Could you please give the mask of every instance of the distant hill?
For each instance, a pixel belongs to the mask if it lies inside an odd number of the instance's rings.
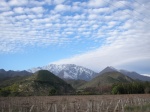
[[[41,70],[37,72],[30,76],[26,77],[23,77],[25,78],[21,80],[17,82],[17,81],[13,84],[9,86],[7,86],[7,88],[9,87],[11,92],[14,92],[18,94],[19,95],[23,96],[36,95],[41,95],[39,96],[44,95],[45,96],[49,95],[62,94],[68,94],[74,92],[74,90],[71,85],[68,84],[64,81],[58,77],[56,76],[52,73],[46,70]],[[12,89],[13,87],[13,91]]]
[[[90,81],[81,86],[80,89],[83,88],[93,87],[106,86],[112,85],[112,84],[121,82],[124,83],[133,82],[134,80],[127,76],[126,76],[119,72],[108,72],[101,74],[101,73],[96,77]]]
[[[141,75],[135,72],[131,72],[126,70],[120,70],[121,73],[127,76],[132,78],[132,79],[144,81],[150,81],[150,77]]]
[[[113,72],[118,72],[131,78],[138,81],[150,81],[150,77],[146,76],[144,76],[136,72],[132,72],[127,70],[119,70],[113,67],[109,66],[105,68],[98,74],[100,75],[104,73]]]
[[[12,71],[14,70],[5,71],[4,69],[0,69],[0,80],[7,78],[9,78],[17,76],[23,76],[32,75],[32,73],[24,70],[22,71]]]
[[[29,72],[28,72],[24,70],[25,71],[11,71],[13,70],[5,71],[4,69],[0,69],[0,85],[9,85],[10,83],[13,84],[11,83],[21,80],[25,75],[25,77],[30,76],[33,74]]]

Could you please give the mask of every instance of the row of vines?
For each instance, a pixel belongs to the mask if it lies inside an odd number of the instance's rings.
[[[146,94],[148,95],[109,95],[81,96],[60,96],[42,97],[0,97],[0,112],[131,112],[129,111],[138,112],[150,112],[150,95]]]

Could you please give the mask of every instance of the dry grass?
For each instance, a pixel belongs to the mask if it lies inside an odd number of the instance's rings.
[[[140,107],[141,110],[138,109],[138,112],[150,112],[149,108],[146,108],[146,105],[150,105],[150,94],[144,94],[142,95],[100,95],[80,96],[42,96],[36,97],[38,96],[24,97],[0,97],[0,112],[133,112],[131,111],[135,112],[137,107],[138,108]]]

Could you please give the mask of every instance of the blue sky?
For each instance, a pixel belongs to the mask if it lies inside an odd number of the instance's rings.
[[[149,11],[150,4],[150,0],[20,0],[1,0],[0,7],[0,68],[8,70],[22,70],[29,69],[35,67],[42,66],[53,63],[58,64],[75,64],[86,67],[98,72],[107,66],[112,66],[121,69],[125,69],[129,70],[136,71],[143,74],[150,74],[150,9]]]

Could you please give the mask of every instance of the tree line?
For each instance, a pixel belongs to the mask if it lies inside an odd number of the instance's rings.
[[[92,95],[109,94],[142,94],[147,93],[145,94],[150,94],[150,82],[134,82],[130,83],[118,83],[111,85],[113,86],[109,85],[92,87],[85,88],[80,90],[76,90],[76,93],[72,93],[72,94],[77,95]],[[18,90],[19,85],[17,84],[13,84],[13,85],[5,87],[0,87],[0,96],[21,96],[23,95],[19,93]],[[58,89],[52,89],[49,91],[49,95],[60,95],[60,93],[58,93]],[[66,95],[70,93],[63,93],[61,94],[66,94]],[[27,95],[29,94],[27,93],[23,93]]]
[[[150,93],[150,82],[133,82],[131,83],[121,83],[113,84],[112,87],[112,92],[111,90],[112,94],[139,94]]]

